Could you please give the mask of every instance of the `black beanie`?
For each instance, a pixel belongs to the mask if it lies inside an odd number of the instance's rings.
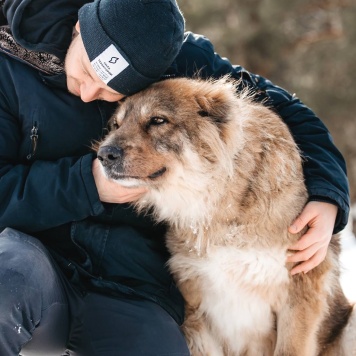
[[[97,0],[83,6],[79,11],[79,18],[80,30],[84,46],[94,69],[100,79],[117,92],[126,95],[130,95],[146,87],[152,83],[158,81],[175,59],[182,45],[184,29],[184,20],[175,0]]]

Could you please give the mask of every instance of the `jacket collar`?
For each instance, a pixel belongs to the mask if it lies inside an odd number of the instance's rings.
[[[44,73],[49,74],[59,74],[64,72],[63,66],[63,62],[53,54],[46,53],[42,52],[38,52],[26,49],[15,41],[9,27],[7,26],[0,26],[0,51],[4,52],[9,55],[15,58],[28,64]]]

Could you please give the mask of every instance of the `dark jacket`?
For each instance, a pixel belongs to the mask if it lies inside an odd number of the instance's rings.
[[[104,204],[100,202],[91,171],[92,160],[96,157],[91,150],[91,142],[104,134],[107,121],[115,108],[115,104],[98,101],[84,104],[79,98],[68,93],[64,74],[48,75],[0,49],[0,227],[11,227],[39,237],[50,250],[69,278],[82,290],[94,290],[112,294],[146,298],[160,304],[180,323],[183,317],[183,301],[173,282],[165,264],[168,256],[164,243],[165,225],[155,225],[148,216],[138,216],[129,205]],[[287,123],[305,158],[304,171],[310,199],[331,202],[339,206],[339,211],[335,231],[341,230],[346,225],[349,207],[348,200],[348,188],[344,160],[333,144],[328,131],[314,113],[293,96],[265,79],[250,73],[238,66],[232,66],[227,59],[223,59],[215,53],[210,42],[204,37],[187,32],[181,52],[167,72],[166,76],[193,76],[199,70],[202,77],[218,77],[227,73],[242,80],[242,86],[247,86],[257,93],[256,100],[263,100],[277,111]],[[70,41],[72,28],[76,21],[77,9],[86,1],[60,0],[47,2],[36,0],[5,0],[4,12],[13,33],[19,43],[32,50],[47,51],[63,60]]]

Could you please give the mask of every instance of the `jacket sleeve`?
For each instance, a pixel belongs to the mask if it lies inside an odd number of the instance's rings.
[[[99,199],[94,180],[91,170],[93,155],[89,154],[79,157],[67,157],[52,161],[39,160],[28,164],[22,164],[18,162],[18,152],[21,139],[21,135],[16,120],[4,107],[0,107],[0,215],[0,228],[11,227],[27,232],[38,231],[61,225],[68,222],[80,220],[90,216],[97,215],[103,212],[104,208]]]
[[[259,90],[265,92],[267,96],[267,104],[271,106],[282,118],[289,128],[294,138],[302,153],[303,159],[303,166],[305,181],[309,195],[309,200],[316,201],[330,202],[338,206],[339,208],[334,230],[334,233],[341,231],[346,225],[348,221],[349,207],[349,188],[345,160],[334,144],[330,133],[326,127],[310,108],[305,105],[294,95],[289,94],[286,90],[274,85],[266,79],[255,76]]]
[[[338,206],[338,213],[334,233],[341,231],[347,225],[349,210],[349,187],[346,172],[346,165],[344,159],[334,144],[331,136],[327,128],[311,109],[306,106],[295,96],[264,78],[249,72],[239,66],[234,66],[225,58],[220,57],[215,51],[210,41],[203,36],[187,33],[181,52],[177,59],[178,70],[182,75],[193,76],[198,75],[207,78],[211,77],[215,78],[225,75],[241,80],[241,86],[246,87],[257,93],[256,97],[277,112],[288,126],[304,157],[304,164],[303,169],[310,200],[329,202]]]

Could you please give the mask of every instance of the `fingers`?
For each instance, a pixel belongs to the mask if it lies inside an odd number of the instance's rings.
[[[289,247],[289,250],[294,250],[299,251],[307,249],[311,246],[315,244],[323,245],[327,245],[330,241],[331,236],[331,232],[330,229],[324,228],[323,226],[317,227],[310,227],[309,229],[299,240]]]
[[[299,273],[303,273],[305,274],[320,264],[325,258],[327,250],[327,248],[319,250],[312,256],[312,257],[294,267],[291,271],[291,275],[294,275]]]
[[[325,259],[329,243],[331,239],[337,212],[337,207],[329,203],[317,202],[309,202],[300,215],[293,223],[289,229],[289,232],[294,234],[300,232],[303,228],[308,227],[308,231],[295,243],[289,247],[289,251],[286,262],[294,263],[298,263],[291,271],[292,276],[298,273],[306,273],[320,264]]]
[[[331,231],[326,231],[320,232],[320,229],[310,228],[306,234],[304,234],[298,242],[292,246],[290,248],[286,262],[295,263],[301,262],[290,271],[292,275],[299,273],[306,273],[321,263],[325,258],[331,237]]]
[[[315,217],[316,213],[314,210],[314,205],[313,207],[312,203],[308,203],[305,207],[302,212],[292,224],[289,228],[289,232],[294,234],[298,233],[304,229]]]
[[[312,258],[318,251],[321,247],[318,242],[306,248],[299,251],[291,250],[288,251],[287,256],[288,254],[287,261],[287,262],[294,263],[306,261]]]

